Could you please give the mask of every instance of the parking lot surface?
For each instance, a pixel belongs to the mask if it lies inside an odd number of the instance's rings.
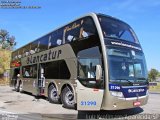
[[[94,111],[96,112],[90,111],[80,111],[63,108],[61,104],[50,104],[46,98],[35,99],[35,97],[30,94],[26,93],[19,93],[14,91],[12,87],[6,86],[0,86],[0,119],[9,118],[13,118],[16,120],[43,120],[64,119],[104,119],[133,119],[160,119],[160,94],[158,93],[150,93],[148,104],[144,106],[131,109],[115,111]]]

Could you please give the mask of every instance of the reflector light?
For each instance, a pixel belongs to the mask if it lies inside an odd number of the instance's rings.
[[[133,105],[136,106],[140,106],[141,104],[141,102],[140,101],[137,101],[133,102]]]

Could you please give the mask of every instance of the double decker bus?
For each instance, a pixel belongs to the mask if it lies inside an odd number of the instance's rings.
[[[77,108],[77,110],[116,110],[132,108],[146,104],[148,100],[148,86],[147,71],[144,53],[133,29],[126,23],[116,18],[102,14],[90,13],[51,32],[16,50],[12,53],[11,70],[11,84],[15,87],[16,91],[26,91],[31,93],[36,96],[46,96],[51,103],[62,103],[65,108]]]

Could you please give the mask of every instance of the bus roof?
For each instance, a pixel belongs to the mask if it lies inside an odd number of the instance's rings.
[[[91,13],[85,15],[73,20],[68,23],[56,28],[57,29],[55,29],[51,31],[46,34],[45,34],[42,36],[30,42],[25,45],[24,45],[21,47],[13,51],[14,52],[15,52],[24,47],[28,45],[41,38],[59,29],[75,21],[85,17],[90,16],[92,17],[96,15],[96,16],[99,15],[100,15],[111,18],[124,23],[127,24],[125,22],[121,21],[121,20],[111,16],[100,13],[91,12]]]

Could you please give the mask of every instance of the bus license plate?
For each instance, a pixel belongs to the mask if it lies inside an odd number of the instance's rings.
[[[141,102],[140,101],[137,101],[133,102],[133,105],[136,106],[140,106],[141,104]]]

